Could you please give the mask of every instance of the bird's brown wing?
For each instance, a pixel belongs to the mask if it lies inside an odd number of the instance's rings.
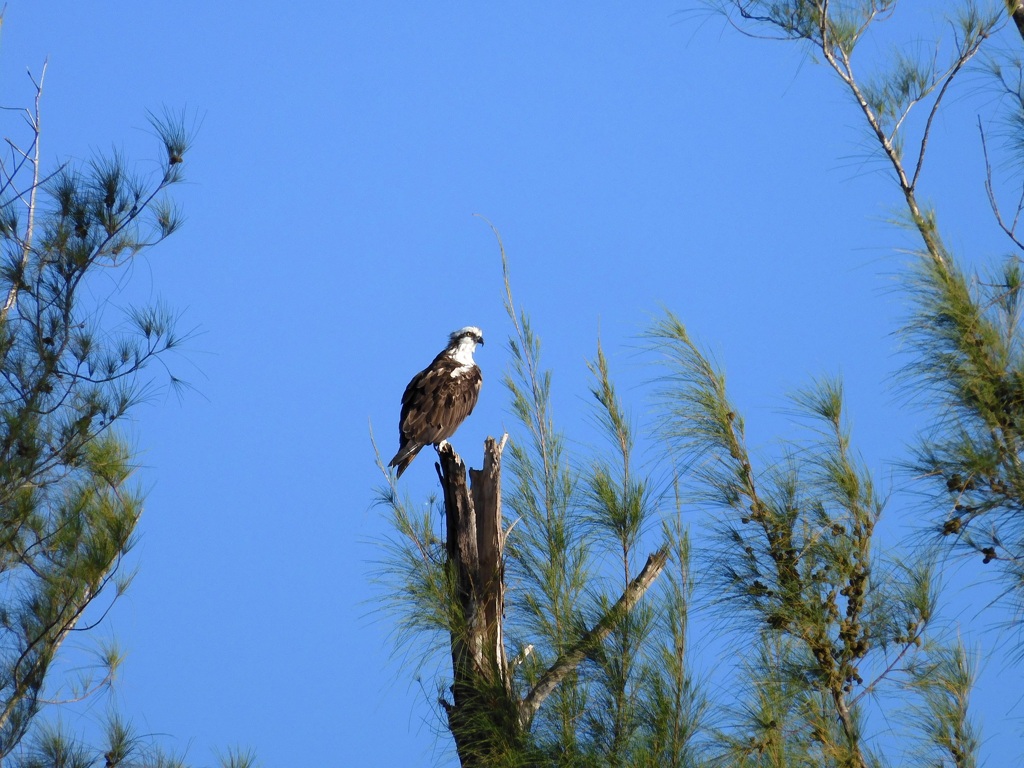
[[[451,375],[457,368],[445,366],[441,367],[432,366],[416,375],[407,387],[403,396],[400,424],[400,439],[404,442],[424,445],[435,444],[452,436],[462,422],[469,416],[476,404],[482,383],[482,376],[478,367],[474,367],[464,374]]]

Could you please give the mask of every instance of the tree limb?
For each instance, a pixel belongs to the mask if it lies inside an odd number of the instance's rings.
[[[565,678],[571,672],[583,661],[588,651],[607,637],[622,618],[636,605],[665,567],[667,560],[667,551],[660,550],[650,556],[641,572],[628,586],[614,606],[588,631],[574,644],[562,654],[544,674],[519,705],[520,725],[525,729],[543,702]]]
[[[44,62],[41,75],[38,81],[33,80],[36,90],[34,109],[30,123],[34,135],[33,144],[33,153],[30,161],[32,165],[32,180],[27,207],[28,218],[22,248],[21,269],[17,278],[13,281],[3,306],[0,310],[0,321],[6,321],[9,312],[16,303],[19,290],[21,286],[22,274],[27,267],[31,251],[37,206],[36,201],[40,175],[40,154],[41,120],[40,104],[46,72],[47,62]],[[13,177],[9,180],[14,183]]]

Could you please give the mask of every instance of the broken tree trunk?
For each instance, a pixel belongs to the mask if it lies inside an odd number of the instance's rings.
[[[449,444],[439,450],[438,472],[444,492],[447,534],[446,546],[448,575],[452,580],[459,603],[457,615],[462,619],[451,631],[451,648],[453,669],[452,702],[441,701],[447,712],[449,724],[463,766],[484,766],[505,751],[519,744],[522,733],[518,726],[517,706],[509,678],[502,633],[504,587],[503,558],[504,533],[501,521],[500,470],[501,452],[505,442],[504,436],[499,444],[493,437],[486,440],[483,469],[469,471],[473,489],[467,488],[466,468]]]
[[[522,701],[513,686],[503,638],[504,602],[504,548],[505,530],[502,525],[500,476],[502,451],[508,435],[497,441],[489,436],[485,443],[483,470],[469,470],[470,487],[464,463],[448,443],[440,447],[436,466],[443,490],[446,519],[447,571],[458,601],[457,620],[451,628],[451,649],[453,670],[452,701],[441,699],[463,768],[489,766],[512,752],[523,749],[535,713],[563,679],[585,659],[588,650],[603,641],[625,614],[632,609],[665,567],[667,555],[657,551],[609,611],[554,662]]]

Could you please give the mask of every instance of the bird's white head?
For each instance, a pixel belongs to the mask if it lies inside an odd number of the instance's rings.
[[[484,345],[483,332],[476,326],[467,326],[451,333],[447,350],[449,355],[462,365],[474,365],[473,354],[477,345]]]

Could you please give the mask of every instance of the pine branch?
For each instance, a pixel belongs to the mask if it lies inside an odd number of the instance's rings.
[[[642,571],[628,586],[614,606],[589,630],[557,659],[555,663],[544,673],[533,688],[520,704],[519,709],[521,726],[526,728],[543,702],[555,689],[585,658],[589,650],[603,641],[612,631],[622,618],[632,610],[663,570],[667,562],[667,551],[661,550],[650,555]]]

